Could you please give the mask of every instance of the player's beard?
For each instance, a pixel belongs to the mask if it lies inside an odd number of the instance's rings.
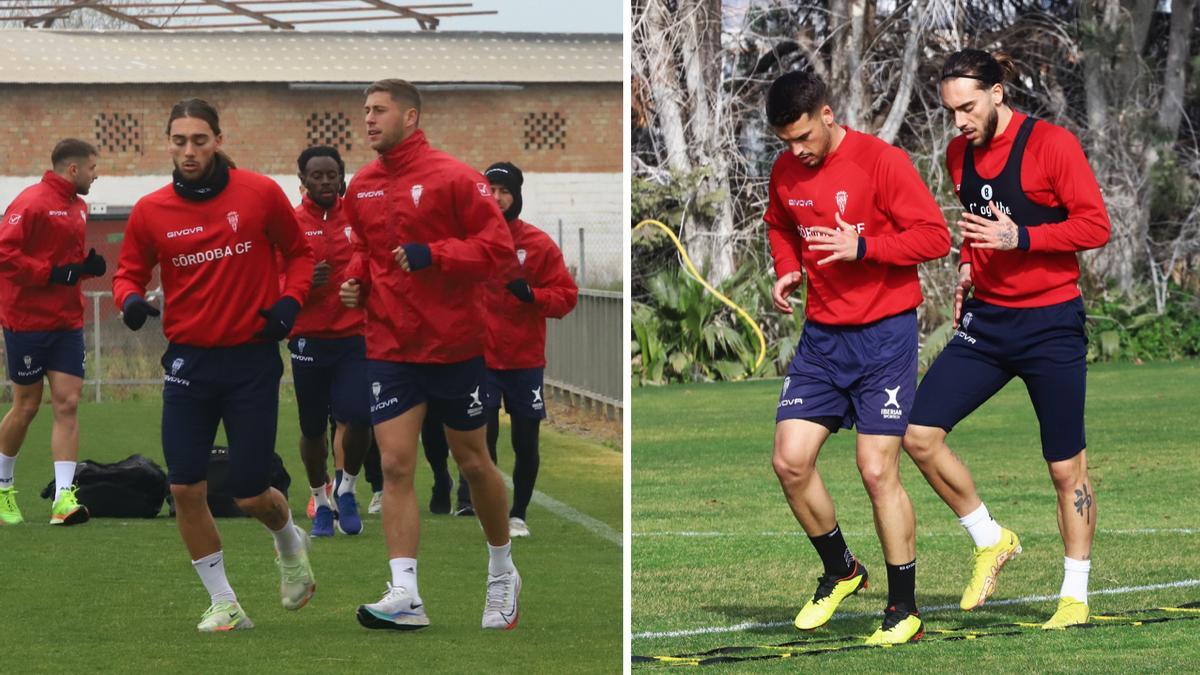
[[[987,145],[995,135],[998,124],[998,114],[997,110],[994,106],[990,111],[985,126],[975,140],[974,145],[980,147]]]

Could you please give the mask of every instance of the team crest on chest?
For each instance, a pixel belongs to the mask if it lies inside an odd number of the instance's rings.
[[[845,190],[836,192],[836,202],[840,213],[844,215],[848,200],[848,194]]]
[[[525,249],[517,249],[516,252],[519,264],[523,266],[526,260],[526,256],[527,254]]]
[[[237,211],[231,211],[226,214],[227,221],[234,232],[236,233],[238,228],[239,220],[239,215]]]
[[[423,185],[417,184],[412,186],[411,191],[411,195],[413,202],[414,206],[419,206],[419,202],[423,191]]]

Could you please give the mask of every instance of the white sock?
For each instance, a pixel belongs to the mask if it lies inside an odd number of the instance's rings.
[[[74,478],[76,467],[76,462],[72,461],[54,461],[54,468],[56,489],[55,498],[61,492],[70,488],[74,482]]]
[[[344,471],[343,470],[341,480],[337,489],[335,497],[348,493],[353,494],[354,492],[356,476]]]
[[[496,576],[515,570],[511,556],[511,541],[499,547],[488,544],[489,554],[489,575]]]
[[[392,578],[392,586],[405,588],[416,602],[420,601],[417,583],[417,560],[413,558],[395,558],[389,560]]]
[[[295,557],[302,549],[302,543],[293,521],[292,515],[289,509],[287,523],[278,531],[269,529],[274,539],[276,548],[281,558],[288,559]]]
[[[1091,560],[1078,560],[1068,557],[1064,557],[1064,577],[1060,592],[1060,597],[1069,597],[1087,603],[1087,587],[1091,564]]]
[[[313,495],[315,506],[319,508],[319,507],[323,506],[327,508],[331,508],[329,499],[326,493],[324,484],[315,488],[311,488],[311,494]]]
[[[236,602],[236,597],[227,579],[223,561],[223,551],[219,550],[200,559],[192,561],[194,567],[210,596],[212,602],[225,601]]]
[[[958,519],[963,527],[967,529],[977,548],[992,546],[998,543],[1001,537],[1001,528],[991,517],[985,505],[982,503],[976,510]]]
[[[0,488],[7,488],[12,487],[14,478],[14,472],[16,457],[10,457],[0,452]]]

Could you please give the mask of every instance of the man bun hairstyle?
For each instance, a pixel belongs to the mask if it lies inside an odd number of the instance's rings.
[[[957,78],[966,78],[975,80],[980,83],[980,89],[988,89],[997,84],[1003,85],[1015,78],[1017,68],[1011,57],[1003,52],[990,53],[976,49],[964,49],[950,55],[944,63],[940,81]],[[1008,103],[1008,95],[1006,87],[1002,103]]]
[[[67,138],[59,141],[52,150],[51,161],[54,171],[60,171],[70,164],[72,160],[85,160],[93,156],[98,156],[98,151],[93,145],[79,139]]]
[[[806,114],[814,117],[827,103],[827,86],[820,77],[808,72],[793,71],[780,76],[771,85],[766,96],[766,110],[768,122],[774,128],[787,127]]]
[[[218,113],[215,107],[202,99],[196,98],[188,98],[178,102],[172,107],[166,128],[166,132],[169,138],[172,123],[177,119],[184,118],[194,118],[204,120],[210,127],[214,136],[220,136],[221,132]],[[222,151],[216,152],[225,162],[229,168],[237,168],[232,159]]]

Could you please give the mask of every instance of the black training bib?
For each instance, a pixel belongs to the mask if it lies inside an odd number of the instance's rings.
[[[1024,152],[1028,139],[1037,120],[1027,116],[1019,129],[1007,160],[1001,172],[992,179],[982,179],[977,172],[973,157],[973,146],[968,142],[964,155],[963,168],[959,192],[960,201],[967,212],[994,219],[987,202],[994,201],[1018,226],[1031,227],[1049,223],[1061,222],[1067,219],[1068,213],[1064,207],[1047,207],[1031,201],[1023,191],[1020,179]]]

